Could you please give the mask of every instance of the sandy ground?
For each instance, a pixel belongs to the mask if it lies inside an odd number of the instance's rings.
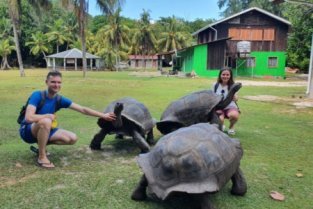
[[[303,95],[299,96],[294,95],[290,95],[292,96],[287,98],[285,97],[279,97],[271,95],[246,96],[241,99],[244,99],[258,101],[276,103],[283,103],[293,105],[297,108],[312,108],[313,106],[313,99],[309,99],[304,96],[305,91],[304,93],[303,91]],[[243,86],[262,86],[283,87],[289,87],[293,86],[298,87],[303,87],[307,86],[307,80],[300,79],[302,80],[284,81],[263,81],[241,80],[236,80],[236,82],[241,82]],[[129,75],[141,77],[152,77],[169,76],[167,75],[163,75],[162,76],[160,72],[131,72]],[[180,77],[185,77],[184,73],[178,75],[174,75]]]
[[[305,86],[307,85],[307,81],[283,81],[285,82],[279,81],[260,81],[242,80],[236,80],[236,82],[240,82],[244,85],[242,86],[267,86],[284,87],[288,87],[295,86],[299,87],[301,86]]]

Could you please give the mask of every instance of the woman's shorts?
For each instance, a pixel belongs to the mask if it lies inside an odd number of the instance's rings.
[[[32,124],[22,124],[19,130],[20,135],[23,140],[27,143],[31,144],[33,143],[37,143],[37,139],[32,135],[31,128]],[[49,141],[51,137],[58,129],[59,128],[53,128],[55,129],[51,129],[48,140]]]
[[[236,108],[228,108],[230,109],[217,110],[216,112],[218,116],[222,116],[221,115],[228,119],[229,119],[229,113],[233,111],[237,111],[235,112],[239,113],[239,110]]]

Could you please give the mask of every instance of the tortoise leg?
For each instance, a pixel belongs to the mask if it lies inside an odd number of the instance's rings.
[[[131,196],[131,199],[137,201],[142,201],[146,199],[147,198],[146,189],[148,185],[148,182],[145,176],[146,175],[143,175],[140,180],[137,186],[133,192]]]
[[[103,129],[99,129],[101,130],[95,135],[90,144],[90,148],[93,150],[101,150],[101,144],[105,137],[107,133],[108,133],[106,129],[102,128]]]
[[[135,142],[139,147],[140,148],[142,153],[145,153],[149,151],[150,150],[150,146],[149,145],[144,138],[145,137],[142,137],[140,133],[135,130],[133,132],[133,138]]]
[[[231,191],[231,194],[236,195],[243,196],[247,191],[247,184],[244,176],[240,168],[238,167],[237,171],[235,173],[231,178],[231,180],[233,184]]]
[[[147,141],[149,145],[154,145],[155,144],[153,132],[153,129],[151,129],[148,133],[146,138],[146,142]]]
[[[193,194],[193,196],[196,202],[198,202],[200,205],[200,209],[215,209],[215,208],[211,202],[210,203],[209,193],[203,193],[199,194]]]

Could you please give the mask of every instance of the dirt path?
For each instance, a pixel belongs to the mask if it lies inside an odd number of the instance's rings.
[[[307,85],[307,81],[273,81],[260,81],[242,80],[236,80],[236,82],[240,82],[244,85],[242,86],[267,86],[284,87],[289,87],[294,86],[298,87],[305,86]]]

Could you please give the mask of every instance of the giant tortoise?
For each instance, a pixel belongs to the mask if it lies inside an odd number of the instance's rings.
[[[152,195],[162,200],[166,199],[171,195],[183,193],[196,199],[202,209],[210,209],[214,208],[209,200],[210,194],[218,192],[231,178],[232,184],[231,194],[243,196],[247,190],[247,186],[244,176],[239,167],[243,152],[242,148],[239,141],[231,138],[222,132],[214,125],[206,123],[200,123],[187,127],[181,128],[173,132],[162,137],[155,146],[149,153],[142,154],[136,159],[144,174],[135,190],[133,192],[131,198],[138,201],[147,199],[147,194],[146,189],[148,188]]]
[[[221,123],[215,111],[219,109],[224,109],[233,99],[234,94],[242,87],[241,83],[236,83],[232,85],[226,98],[216,94],[211,90],[204,90],[195,92],[181,98],[171,103],[166,109],[163,113],[160,120],[157,124],[157,128],[162,134],[166,134],[178,129],[182,127],[186,127],[197,123],[208,122],[212,123],[219,124],[221,129]]]
[[[152,119],[151,115],[146,106],[135,99],[129,97],[125,97],[112,102],[108,106],[105,110],[104,113],[114,112],[116,115],[116,121],[112,122],[105,121],[104,119],[98,119],[98,124],[101,129],[94,137],[90,145],[90,149],[97,150],[101,149],[101,144],[107,134],[114,134],[125,136],[131,136],[142,152],[147,152],[150,148],[149,144],[154,144],[153,133],[153,128],[155,124],[154,120]]]

